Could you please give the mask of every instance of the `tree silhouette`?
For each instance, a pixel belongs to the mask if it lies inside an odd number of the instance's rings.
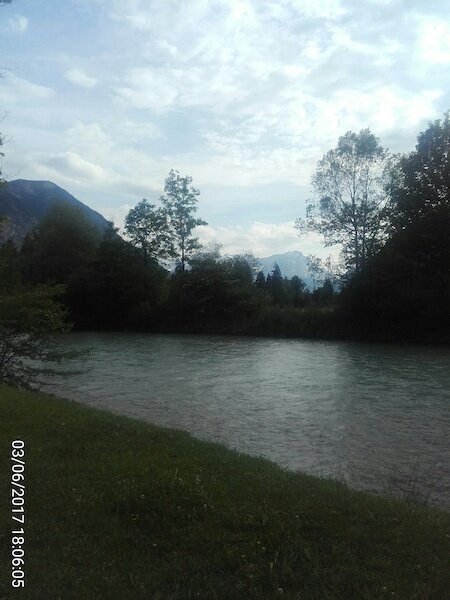
[[[360,271],[364,266],[369,256],[374,255],[384,243],[389,222],[388,217],[388,195],[386,189],[390,172],[388,168],[390,164],[387,151],[381,146],[378,139],[366,128],[358,133],[348,132],[339,139],[337,147],[327,152],[319,162],[312,183],[318,202],[308,202],[305,220],[298,219],[296,225],[301,234],[312,230],[322,235],[326,246],[341,244],[344,261],[350,271]]]
[[[181,177],[178,171],[172,169],[165,181],[164,194],[161,198],[164,214],[167,220],[167,228],[170,245],[169,254],[177,260],[180,268],[184,272],[186,264],[193,255],[201,246],[198,240],[192,233],[195,227],[208,224],[201,219],[193,217],[197,210],[199,190],[192,186],[192,176]]]

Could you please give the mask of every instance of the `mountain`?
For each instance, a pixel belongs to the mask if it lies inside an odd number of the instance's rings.
[[[313,289],[314,285],[308,270],[307,259],[300,251],[287,252],[287,253],[272,255],[268,257],[258,259],[261,264],[261,269],[264,273],[266,275],[272,271],[276,262],[280,268],[282,276],[285,277],[292,278],[295,274],[302,279],[307,284],[308,288]]]
[[[101,214],[88,207],[66,191],[50,181],[32,181],[20,179],[0,185],[0,216],[6,216],[8,221],[0,230],[0,243],[11,237],[16,243],[20,243],[28,232],[45,217],[50,207],[56,202],[61,202],[73,206],[78,207],[91,223],[101,229],[105,229],[108,222]]]

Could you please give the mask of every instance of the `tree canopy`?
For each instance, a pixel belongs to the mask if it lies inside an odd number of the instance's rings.
[[[412,332],[424,339],[428,335],[436,337],[450,331],[450,225],[450,173],[449,169],[450,137],[450,123],[448,112],[443,120],[430,123],[427,129],[419,134],[416,150],[402,157],[398,164],[399,170],[392,188],[392,230],[390,238],[382,250],[368,262],[366,269],[352,280],[344,296],[345,302],[352,315],[367,328],[371,327],[410,337]]]
[[[90,223],[79,208],[56,202],[50,209],[43,220],[25,239],[22,249],[23,257],[28,269],[28,279],[36,283],[67,283],[71,278],[91,261],[101,237],[100,231]]]
[[[376,253],[385,241],[388,224],[388,195],[386,189],[389,173],[388,153],[380,144],[378,138],[367,128],[358,133],[348,132],[339,139],[337,147],[327,152],[319,162],[312,180],[313,187],[317,201],[308,201],[305,220],[298,219],[296,225],[300,233],[311,231],[317,232],[323,236],[325,247],[340,243],[345,264],[349,271],[360,271],[366,263],[368,258]]]
[[[167,224],[167,217],[165,212],[162,208],[157,208],[147,200],[145,198],[130,210],[125,219],[125,230],[132,244],[140,248],[146,260],[150,258],[159,259],[157,258],[165,259],[170,256],[170,242],[168,237]]]
[[[172,169],[165,181],[164,194],[161,198],[164,213],[167,219],[167,227],[170,244],[170,255],[177,260],[182,272],[193,255],[201,246],[198,239],[192,233],[195,227],[208,224],[206,222],[194,216],[197,211],[198,198],[200,191],[192,185],[192,176],[180,176],[179,172]]]
[[[393,223],[397,230],[402,229],[415,222],[438,215],[442,216],[447,215],[450,208],[450,112],[447,112],[442,120],[437,120],[429,124],[428,128],[419,134],[415,151],[402,157],[399,162],[400,173],[397,178],[398,184],[392,191],[392,199],[394,206],[394,212]]]
[[[128,212],[125,222],[125,230],[132,244],[140,248],[146,260],[150,258],[164,260],[175,259],[177,267],[184,271],[187,265],[201,247],[198,238],[193,235],[194,227],[207,224],[204,220],[194,217],[197,210],[199,190],[192,186],[192,177],[188,176],[182,177],[178,171],[172,169],[165,180],[164,193],[160,198],[161,206],[157,207],[144,199]]]

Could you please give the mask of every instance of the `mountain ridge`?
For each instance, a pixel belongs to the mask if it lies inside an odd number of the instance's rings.
[[[275,264],[275,263],[279,266],[282,276],[290,278],[297,276],[303,280],[310,289],[314,289],[314,282],[309,272],[307,258],[302,252],[297,250],[289,252],[275,254],[267,257],[257,258],[261,265],[261,269],[266,277],[273,269]]]
[[[34,180],[18,179],[0,185],[0,216],[6,216],[8,220],[0,229],[0,244],[11,238],[18,246],[30,230],[44,219],[51,206],[57,202],[62,202],[79,208],[91,223],[102,229],[108,227],[108,222],[102,215],[85,204],[64,189],[49,180]],[[266,276],[273,270],[275,263],[279,266],[283,277],[291,278],[296,275],[302,279],[310,289],[314,289],[314,283],[308,271],[307,258],[299,250],[258,258],[262,270]]]
[[[7,216],[7,221],[0,230],[0,244],[10,238],[19,245],[30,230],[44,219],[52,205],[58,202],[79,208],[91,223],[101,229],[105,229],[108,225],[108,221],[99,213],[80,201],[64,189],[50,181],[44,180],[32,180],[18,179],[0,185],[0,216]]]

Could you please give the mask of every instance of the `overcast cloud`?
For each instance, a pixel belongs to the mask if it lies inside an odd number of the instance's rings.
[[[220,238],[227,253],[251,248],[259,255],[298,249],[307,252],[317,249],[317,241],[298,240],[292,227],[296,217],[302,216],[316,162],[347,131],[370,127],[393,152],[412,150],[418,132],[450,107],[450,3],[446,0],[191,0],[187,3],[180,0],[73,0],[38,3],[32,0],[18,0],[0,9],[0,63],[8,69],[0,83],[0,110],[6,114],[0,130],[7,135],[5,171],[13,178],[50,179],[117,222],[144,196],[154,201],[161,195],[164,179],[171,168],[192,176],[201,193],[199,214],[210,223],[200,234],[205,241]]]

